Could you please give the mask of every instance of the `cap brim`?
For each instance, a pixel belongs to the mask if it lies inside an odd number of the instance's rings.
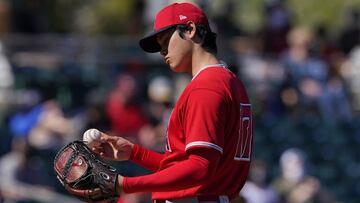
[[[153,53],[159,52],[161,51],[161,47],[157,40],[157,36],[158,34],[163,32],[173,27],[175,25],[171,25],[171,26],[166,27],[159,30],[148,35],[140,40],[139,43],[140,47],[146,52]]]

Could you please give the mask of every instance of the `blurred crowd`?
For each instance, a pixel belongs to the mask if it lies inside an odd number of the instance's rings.
[[[266,21],[259,32],[249,34],[235,26],[229,15],[217,16],[212,22],[214,29],[218,32],[219,56],[245,83],[253,105],[255,121],[255,133],[253,162],[248,180],[236,201],[240,203],[312,203],[360,202],[360,155],[357,147],[360,143],[360,9],[350,11],[342,30],[333,38],[325,25],[312,28],[294,25],[291,13],[281,1],[269,1],[264,11]],[[157,56],[141,54],[136,41],[130,41],[131,46],[120,50],[140,57],[127,59],[119,58],[115,62],[98,65],[96,55],[107,51],[91,43],[80,49],[96,50],[80,57],[84,63],[78,64],[68,61],[62,62],[50,52],[41,56],[11,45],[5,38],[0,48],[0,202],[79,202],[66,194],[54,175],[53,168],[53,159],[57,151],[68,142],[81,138],[86,129],[95,128],[115,136],[122,136],[153,150],[163,152],[167,123],[173,106],[181,92],[191,80],[190,75],[172,74]],[[55,46],[68,58],[74,58],[79,53],[76,38],[68,38]],[[149,172],[129,162],[112,163],[122,175],[134,176]],[[149,194],[122,195],[120,202],[130,203],[151,202]],[[128,45],[120,41],[119,47]],[[148,8],[149,16],[154,12]],[[207,7],[204,0],[201,6]],[[119,42],[113,39],[110,44]],[[231,4],[227,9],[231,12]],[[143,24],[151,23],[144,20]]]

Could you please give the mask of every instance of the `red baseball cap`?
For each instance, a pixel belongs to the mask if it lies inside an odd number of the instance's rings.
[[[161,48],[157,41],[157,34],[163,32],[176,25],[186,24],[187,22],[191,21],[196,24],[200,24],[209,27],[208,19],[203,11],[198,7],[193,4],[189,3],[173,3],[158,12],[155,18],[153,32],[142,39],[141,39],[139,43],[141,48],[145,51],[151,53],[160,52]]]

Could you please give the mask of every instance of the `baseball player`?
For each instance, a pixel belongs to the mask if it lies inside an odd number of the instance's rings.
[[[159,52],[164,58],[165,63],[175,72],[186,72],[193,75],[192,80],[185,89],[173,109],[168,125],[166,151],[162,154],[149,150],[120,137],[109,136],[105,134],[101,135],[101,145],[91,149],[104,158],[115,160],[130,160],[154,172],[149,175],[134,177],[125,177],[118,175],[116,188],[119,193],[152,192],[152,198],[155,203],[170,202],[228,202],[233,198],[237,197],[247,178],[252,155],[253,129],[251,106],[245,89],[242,83],[217,57],[216,34],[211,31],[207,18],[203,11],[192,3],[174,3],[162,9],[156,16],[154,26],[154,33],[140,40],[140,46],[144,51],[152,53]]]

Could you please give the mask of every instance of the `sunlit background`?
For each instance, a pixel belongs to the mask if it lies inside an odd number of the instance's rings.
[[[95,128],[116,136],[123,136],[146,147],[160,152],[164,151],[164,134],[171,109],[182,90],[191,79],[189,75],[172,73],[158,54],[146,54],[138,47],[138,40],[152,29],[153,17],[163,7],[173,2],[168,0],[92,0],[82,1],[60,0],[0,0],[0,202],[80,202],[66,194],[54,175],[53,160],[57,151],[68,142],[81,138],[84,131],[89,128]],[[245,83],[253,106],[255,122],[255,133],[253,163],[248,181],[236,202],[263,203],[354,203],[360,202],[360,38],[360,1],[356,0],[197,0],[197,4],[206,11],[214,31],[218,33],[219,56]],[[129,162],[112,163],[122,175],[133,176],[149,173]],[[123,195],[119,202],[131,203],[151,202],[150,194]]]

